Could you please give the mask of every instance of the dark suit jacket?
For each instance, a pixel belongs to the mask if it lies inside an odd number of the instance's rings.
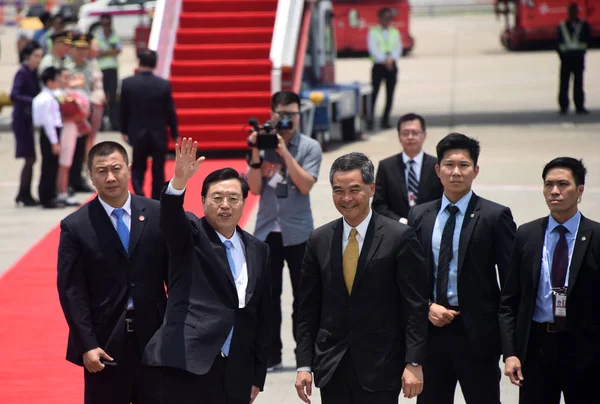
[[[170,82],[147,71],[143,71],[122,81],[120,100],[121,111],[120,116],[121,121],[120,126],[122,133],[128,136],[129,143],[133,148],[141,146],[162,150],[167,150],[167,127],[171,128],[170,133],[174,140],[178,137],[178,126],[174,103],[172,95]]]
[[[516,227],[509,208],[480,197],[473,193],[463,223],[459,243],[458,268],[458,293],[460,314],[456,321],[463,321],[475,354],[481,357],[500,354],[501,350],[499,329],[497,317],[500,300],[500,289],[496,269],[497,268],[501,286],[505,282],[508,269],[511,249]],[[408,220],[410,226],[414,228],[426,254],[427,265],[430,275],[429,293],[432,301],[434,301],[433,291],[434,273],[432,243],[432,236],[435,223],[441,204],[441,199],[414,207],[410,212]]]
[[[402,153],[390,157],[385,159],[380,162],[378,167],[376,179],[376,189],[372,204],[373,209],[381,214],[397,221],[401,218],[408,218],[408,214],[410,209],[407,192],[407,187],[405,179],[405,165],[402,158]],[[441,198],[443,193],[443,187],[435,171],[435,166],[437,163],[437,159],[431,155],[425,154],[424,155],[419,184],[419,190],[417,204],[420,204],[436,200]]]
[[[368,391],[379,391],[400,388],[403,369],[407,362],[424,363],[428,313],[427,292],[427,276],[424,265],[423,252],[412,229],[407,226],[373,212],[361,251],[351,297],[347,291],[343,275],[343,254],[342,249],[343,219],[338,219],[315,230],[309,238],[303,263],[301,284],[299,291],[299,304],[297,338],[297,367],[312,367],[317,388],[327,384],[346,351],[350,350],[356,373],[361,386]]]
[[[577,234],[569,272],[567,299],[567,326],[570,343],[563,349],[571,349],[575,356],[574,365],[582,368],[588,365],[595,356],[598,361],[600,346],[600,299],[598,299],[598,290],[600,283],[600,223],[593,221],[582,216]],[[520,226],[517,232],[511,258],[509,274],[502,295],[499,316],[502,335],[502,347],[504,357],[517,356],[524,363],[527,359],[527,350],[540,277],[543,246],[548,217],[544,217]]]
[[[27,125],[27,129],[31,126],[32,116],[32,104],[33,98],[37,96],[41,91],[37,75],[37,71],[29,69],[26,65],[22,64],[16,74],[10,96],[11,100],[13,103],[13,120],[17,121],[13,123],[13,128],[19,127]],[[27,122],[19,122],[24,120]],[[17,129],[15,132],[19,132]]]
[[[123,338],[125,334],[125,314],[129,295],[133,297],[135,309],[136,334],[141,351],[162,322],[166,306],[165,284],[168,271],[168,261],[166,245],[159,227],[159,202],[131,194],[131,223],[129,253],[126,252],[108,215],[97,197],[61,221],[61,233],[58,254],[58,291],[61,305],[69,327],[67,360],[82,366],[82,353],[100,346],[119,363],[123,353]]]
[[[185,214],[183,206],[184,196],[167,195],[165,186],[161,198],[161,228],[166,238],[170,256],[169,295],[167,311],[164,322],[147,346],[144,361],[147,365],[178,368],[199,375],[206,374],[219,354],[232,326],[235,326],[230,348],[225,379],[226,390],[231,397],[249,397],[251,384],[263,389],[265,380],[269,347],[270,309],[269,253],[267,245],[241,229],[237,228],[245,246],[248,276],[245,307],[240,310],[237,292],[224,247],[216,232],[204,218],[199,219],[191,213]]]

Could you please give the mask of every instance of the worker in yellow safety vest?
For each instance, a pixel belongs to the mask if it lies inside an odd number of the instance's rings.
[[[579,9],[577,3],[571,3],[568,7],[568,20],[560,22],[557,33],[558,43],[557,50],[559,54],[561,63],[560,72],[559,103],[561,115],[567,114],[569,106],[569,101],[568,92],[571,75],[574,75],[573,92],[573,99],[576,109],[576,113],[581,115],[590,113],[584,107],[583,75],[584,69],[586,52],[590,38],[590,28],[587,22],[579,18]]]
[[[121,40],[114,30],[112,24],[112,18],[110,14],[102,14],[100,18],[100,22],[102,29],[97,32],[94,39],[98,42],[99,52],[97,58],[98,66],[103,74],[103,84],[108,108],[104,109],[105,115],[109,118],[110,126],[113,131],[119,131],[119,110],[117,97],[118,83],[118,56],[122,50],[122,44]]]
[[[373,125],[375,106],[377,97],[381,83],[385,80],[386,88],[386,100],[384,112],[381,119],[381,128],[386,129],[391,128],[389,118],[393,102],[393,96],[397,81],[398,71],[396,61],[402,54],[402,39],[400,33],[391,23],[395,14],[395,10],[388,8],[381,8],[378,13],[379,25],[374,27],[369,30],[367,42],[370,57],[373,62],[372,73],[372,86],[373,86],[371,110],[367,124],[369,130],[373,129]]]

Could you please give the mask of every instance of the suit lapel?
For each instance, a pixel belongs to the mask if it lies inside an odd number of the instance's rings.
[[[399,185],[399,189],[402,203],[408,204],[408,195],[406,183],[406,179],[405,171],[406,167],[403,160],[402,153],[397,155],[397,164],[399,168],[399,177],[395,183]]]
[[[545,234],[548,222],[548,216],[538,222],[539,227],[535,228],[535,232],[532,236],[533,244],[532,258],[533,257],[532,277],[532,281],[533,289],[535,292],[533,295],[534,302],[538,293],[539,283],[540,278],[542,269],[542,261],[544,248],[545,238]]]
[[[230,268],[226,253],[225,247],[218,236],[216,231],[210,225],[205,218],[202,218],[202,223],[205,233],[212,245],[212,250],[216,259],[217,273],[226,278],[225,280],[229,285],[228,291],[229,290],[234,293],[236,301],[237,299],[237,291],[234,278]]]
[[[96,228],[98,233],[102,238],[101,243],[104,239],[121,254],[126,257],[127,254],[112,222],[99,200],[97,196],[95,199],[90,202],[90,223]]]
[[[428,188],[433,180],[431,177],[435,172],[433,168],[435,165],[435,160],[429,159],[427,154],[424,154],[423,161],[421,168],[420,178],[419,183],[419,193],[418,198],[422,200],[422,198],[425,194],[427,192]]]
[[[434,268],[433,258],[432,241],[433,232],[436,219],[441,206],[441,199],[435,202],[432,207],[427,210],[423,216],[420,234],[422,234],[421,240],[422,246],[426,254],[426,259],[429,265],[431,285],[430,292],[433,292]]]
[[[330,250],[330,260],[332,284],[334,288],[342,290],[342,295],[348,298],[349,297],[345,283],[343,272],[343,253],[342,249],[343,229],[343,217],[332,224],[332,234]]]
[[[128,251],[128,254],[131,255],[135,249],[148,220],[151,219],[145,214],[146,208],[142,204],[140,198],[132,194],[131,205],[131,222],[130,239]]]
[[[366,272],[368,265],[373,257],[379,246],[382,236],[381,230],[382,225],[378,215],[373,211],[372,217],[369,223],[359,258],[354,282],[352,288],[352,293],[354,293],[359,285]]]
[[[244,244],[245,253],[247,270],[248,274],[248,281],[246,289],[245,300],[246,306],[251,299],[253,295],[256,288],[256,282],[259,275],[258,271],[259,267],[257,260],[256,252],[255,248],[254,241],[245,236],[247,235],[238,226],[237,231],[241,238]]]
[[[585,219],[582,214],[580,221],[579,229],[575,239],[574,249],[569,270],[569,275],[567,293],[567,300],[571,291],[572,291],[585,256],[592,234],[592,230],[588,225],[587,219]]]
[[[460,278],[464,261],[468,248],[472,234],[480,216],[480,198],[474,193],[473,193],[466,210],[460,234],[458,258],[458,278]]]

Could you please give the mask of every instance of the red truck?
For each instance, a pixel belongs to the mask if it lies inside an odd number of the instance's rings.
[[[535,44],[556,42],[557,28],[561,21],[567,19],[567,8],[569,4],[575,3],[579,4],[580,17],[589,23],[591,31],[592,41],[600,41],[600,0],[496,0],[495,11],[497,16],[503,16],[505,21],[505,28],[501,34],[501,43],[509,50],[520,50]]]

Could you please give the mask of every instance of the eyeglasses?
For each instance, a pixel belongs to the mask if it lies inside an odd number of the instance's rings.
[[[228,205],[233,206],[235,206],[241,203],[243,199],[240,195],[230,195],[226,197],[216,194],[218,195],[210,195],[209,198],[217,205],[222,205],[225,200],[227,201]]]
[[[282,117],[292,118],[297,116],[301,113],[299,112],[278,111],[273,111],[273,112],[281,117]]]
[[[404,138],[407,138],[411,136],[415,137],[419,137],[423,132],[424,131],[414,130],[405,130],[401,132],[400,131],[400,136]]]

